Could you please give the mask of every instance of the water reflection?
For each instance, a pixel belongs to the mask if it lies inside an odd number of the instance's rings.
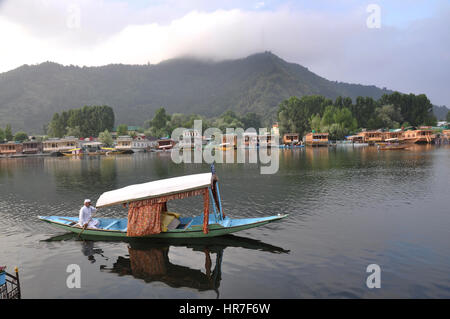
[[[140,240],[140,241],[131,240],[127,242],[128,255],[117,257],[112,265],[100,264],[100,271],[115,274],[119,276],[131,276],[136,279],[143,280],[147,283],[162,282],[173,288],[192,288],[201,291],[215,290],[218,299],[220,295],[219,290],[222,278],[221,266],[225,249],[231,247],[269,252],[278,254],[289,253],[288,250],[253,239],[231,235],[205,239]],[[170,247],[186,247],[195,252],[202,252],[204,256],[204,264],[200,265],[195,269],[187,266],[171,263],[169,256]],[[97,240],[84,240],[80,242],[82,254],[92,263],[96,262],[96,255],[101,256],[103,261],[109,261],[109,257],[104,256],[104,252],[100,247],[102,242]],[[44,241],[59,241],[77,239],[76,234],[70,233],[50,238]],[[214,269],[212,261],[212,254],[215,254]],[[185,259],[190,261],[190,257]]]
[[[93,241],[83,241],[82,244],[81,251],[84,256],[86,256],[91,263],[95,263],[96,262],[95,255],[97,254],[104,258],[104,259],[108,260],[108,258],[103,255],[103,249],[95,248],[94,244],[96,243]]]
[[[92,188],[114,188],[116,184],[117,173],[116,160],[113,158],[93,157],[81,158],[72,157],[68,158],[53,158],[45,160],[45,169],[52,172],[57,186],[64,189],[79,190],[83,190],[87,187]]]

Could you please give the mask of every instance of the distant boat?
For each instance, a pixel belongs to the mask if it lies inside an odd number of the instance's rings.
[[[216,145],[215,148],[220,150],[225,151],[233,149],[233,147],[231,143],[223,143]]]
[[[390,139],[386,139],[384,143],[377,143],[377,146],[379,150],[402,150],[407,148],[411,146],[411,144],[402,143],[401,144],[397,138],[388,138]]]
[[[162,138],[158,140],[157,141],[157,150],[161,150],[163,151],[172,149],[175,145],[177,143],[173,140],[169,138]]]
[[[82,148],[75,148],[65,151],[61,151],[61,154],[65,156],[82,156],[84,153]]]
[[[129,204],[134,208],[143,205],[150,210],[156,207],[151,206],[164,203],[165,209],[161,213],[160,218],[155,219],[161,221],[161,230],[153,233],[137,235],[133,232],[147,225],[149,218],[136,217],[131,207],[128,216],[133,216],[130,223],[128,218],[96,218],[100,223],[98,228],[89,228],[83,229],[78,223],[78,217],[62,216],[38,216],[41,220],[68,231],[89,236],[94,236],[124,238],[200,238],[220,236],[264,225],[285,218],[288,214],[279,214],[274,216],[236,219],[224,215],[221,202],[218,184],[215,178],[215,173],[203,173],[160,180],[146,183],[133,185],[103,193],[99,198],[96,204],[98,208],[115,205]],[[169,212],[166,205],[169,200],[183,198],[200,194],[203,198],[203,214],[192,217],[182,217],[178,214]],[[213,209],[213,213],[209,213],[209,203],[211,199]],[[150,202],[155,204],[145,204]],[[139,224],[141,222],[146,225]]]
[[[101,151],[104,152],[106,156],[115,155],[125,154],[128,151],[124,150],[119,150],[115,148],[103,147],[102,146]]]

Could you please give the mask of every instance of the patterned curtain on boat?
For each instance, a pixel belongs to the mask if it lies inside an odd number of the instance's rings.
[[[147,236],[145,235],[157,234],[161,232],[161,213],[163,210],[165,205],[163,202],[159,203],[149,204],[146,200],[133,202],[129,203],[128,217],[128,221],[127,236],[134,237]]]
[[[194,190],[160,197],[156,198],[131,202],[129,203],[127,236],[136,237],[146,236],[159,233],[162,231],[161,226],[161,212],[167,211],[167,201],[175,199],[183,199],[192,196],[204,195],[204,210],[203,231],[206,235],[208,233],[209,215],[209,195],[208,188],[203,188],[205,189]]]

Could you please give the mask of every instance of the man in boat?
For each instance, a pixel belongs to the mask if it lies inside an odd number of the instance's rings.
[[[95,213],[97,209],[95,207],[91,206],[91,202],[90,199],[86,199],[85,198],[84,205],[80,210],[79,215],[79,225],[84,228],[88,228],[87,227],[96,229],[99,225],[99,221],[92,218],[92,213]]]

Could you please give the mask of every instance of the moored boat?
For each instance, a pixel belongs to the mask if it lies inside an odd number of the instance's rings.
[[[84,153],[82,148],[75,148],[67,151],[61,151],[61,154],[65,156],[82,156]]]
[[[287,217],[289,215],[281,214],[267,217],[245,218],[236,219],[224,215],[220,198],[220,194],[216,176],[213,169],[212,173],[190,175],[172,178],[141,184],[133,185],[103,193],[96,203],[98,208],[116,205],[128,205],[128,218],[94,218],[100,222],[98,228],[89,228],[83,229],[78,223],[78,217],[60,216],[38,216],[41,220],[68,231],[89,236],[94,236],[122,238],[200,238],[220,236],[243,230],[261,226]],[[203,214],[192,217],[183,217],[179,214],[167,211],[167,204],[170,200],[186,198],[192,196],[203,196]],[[212,205],[213,213],[210,213],[210,201]]]
[[[376,143],[379,150],[403,150],[413,145],[406,143],[401,143],[398,138],[388,138],[390,139],[386,139],[385,142],[380,143]]]

